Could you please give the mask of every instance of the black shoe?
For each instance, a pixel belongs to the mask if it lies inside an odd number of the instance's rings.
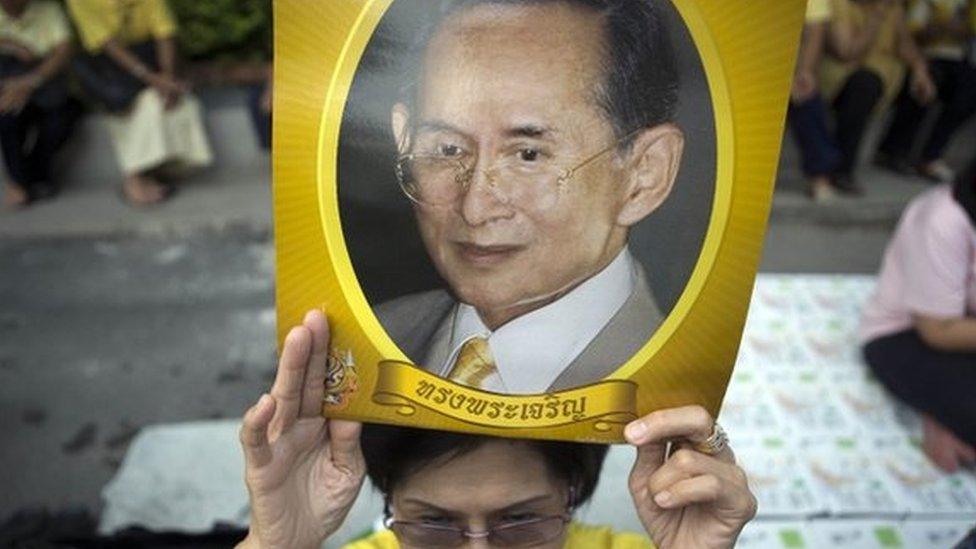
[[[835,174],[833,178],[833,184],[837,191],[843,194],[851,196],[860,196],[864,194],[863,188],[851,174],[841,173],[843,174]]]

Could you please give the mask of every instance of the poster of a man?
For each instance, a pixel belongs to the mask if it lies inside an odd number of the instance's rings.
[[[730,377],[754,281],[770,204],[794,59],[803,20],[803,0],[756,4],[748,0],[355,0],[276,0],[275,223],[279,343],[310,308],[323,310],[333,328],[322,412],[331,417],[505,436],[596,442],[620,441],[625,423],[658,408],[695,404],[717,413]],[[749,25],[727,25],[731,17]]]
[[[410,202],[423,247],[446,287],[399,297],[373,307],[383,327],[408,357],[430,372],[474,388],[505,394],[536,394],[590,384],[611,375],[648,341],[666,316],[653,294],[647,272],[628,245],[631,228],[655,213],[669,199],[682,163],[686,137],[674,118],[679,92],[679,72],[661,4],[651,1],[563,0],[459,0],[443,3],[437,19],[416,42],[414,77],[404,82],[389,115],[397,156],[394,171],[404,198]]]

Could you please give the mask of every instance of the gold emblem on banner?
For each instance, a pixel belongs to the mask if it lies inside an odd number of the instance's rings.
[[[343,410],[348,404],[349,398],[358,391],[358,377],[352,353],[349,349],[344,352],[334,349],[329,353],[326,376],[326,389],[323,402],[333,410]]]

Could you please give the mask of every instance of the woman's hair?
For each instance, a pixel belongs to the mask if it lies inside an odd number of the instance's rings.
[[[362,446],[367,468],[367,474],[374,485],[388,501],[394,491],[412,475],[427,467],[442,465],[472,452],[489,442],[500,440],[510,440],[477,435],[381,425],[366,424],[362,436]],[[573,496],[571,507],[576,508],[590,499],[596,487],[608,448],[606,445],[534,440],[519,440],[543,459],[547,469],[554,478],[565,483]]]

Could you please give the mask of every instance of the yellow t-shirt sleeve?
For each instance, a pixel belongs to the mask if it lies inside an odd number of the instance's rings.
[[[615,532],[609,527],[588,526],[574,522],[570,524],[566,542],[565,549],[587,549],[591,548],[602,549],[655,549],[654,545],[646,536],[634,533],[623,533]]]
[[[832,8],[830,0],[808,0],[807,8],[805,18],[805,22],[808,24],[813,24],[826,22],[830,20],[832,16]]]
[[[98,51],[113,37],[119,33],[121,21],[120,14],[112,0],[66,0],[72,18],[78,31],[82,43],[87,51]]]
[[[389,530],[383,530],[374,534],[367,538],[347,544],[341,549],[399,549],[399,545],[393,532]]]
[[[147,0],[151,2],[147,16],[149,17],[149,25],[153,37],[157,39],[167,38],[176,33],[177,26],[166,0]]]

